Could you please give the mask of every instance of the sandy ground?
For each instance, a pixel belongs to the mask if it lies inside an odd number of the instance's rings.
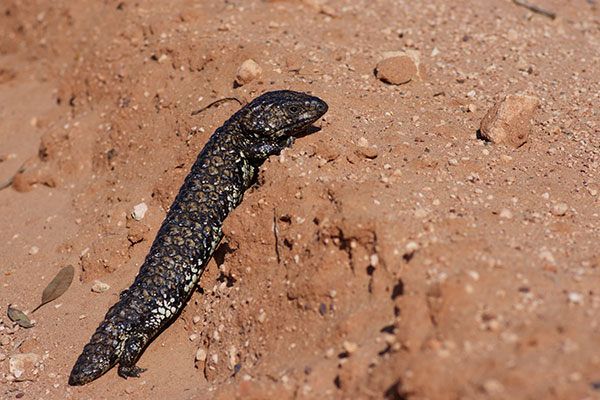
[[[12,186],[0,192],[0,307],[0,399],[99,399],[103,398],[256,399],[590,399],[600,397],[599,174],[600,13],[594,1],[536,0],[536,4],[556,12],[556,20],[504,0],[407,2],[390,0],[272,1],[35,1],[5,0],[0,3],[0,182],[7,181],[23,165]],[[330,108],[315,132],[264,164],[257,183],[224,224],[225,238],[181,316],[148,347],[138,363],[149,370],[138,379],[120,379],[114,369],[88,386],[73,388],[66,384],[73,363],[119,292],[130,285],[181,183],[206,140],[239,106],[231,101],[192,117],[190,113],[219,98],[235,96],[245,102],[264,92],[278,89],[305,90],[326,100]],[[476,135],[484,115],[500,98],[518,92],[539,98],[528,143],[518,148],[485,142]],[[373,74],[378,63],[396,51],[409,51],[420,59],[419,71],[407,85],[389,85]],[[63,265],[75,265],[75,280],[63,296],[30,315],[47,284]],[[261,76],[242,86],[234,84],[237,68],[249,57],[262,67]],[[5,314],[8,303],[28,313],[36,325],[29,330],[14,325]],[[11,372],[10,363],[19,353],[36,355],[18,378]],[[149,210],[140,222],[130,217],[134,205],[147,203]],[[90,291],[96,280],[110,285],[103,294]]]

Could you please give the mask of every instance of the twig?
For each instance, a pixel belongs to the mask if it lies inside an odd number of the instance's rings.
[[[213,102],[199,110],[195,111],[194,110],[191,114],[192,116],[196,115],[208,109],[209,108],[224,102],[229,101],[233,101],[231,100],[238,102],[241,107],[242,103],[239,99],[232,97],[228,97],[226,98],[220,99]]]
[[[279,250],[279,245],[278,247],[279,241],[277,223],[277,214],[276,209],[274,206],[273,213],[273,224],[274,222],[273,228],[275,239],[275,250],[277,257],[277,261],[279,265],[281,261]]]
[[[26,339],[27,338],[22,338],[22,339],[17,342],[17,343],[13,345],[13,351],[17,350],[23,343]]]
[[[554,19],[556,18],[556,13],[538,6],[530,3],[525,0],[513,0],[514,3],[518,5],[522,6],[534,12],[542,14],[549,17],[549,18]]]

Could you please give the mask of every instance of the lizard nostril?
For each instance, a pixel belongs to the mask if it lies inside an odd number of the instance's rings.
[[[317,103],[317,109],[322,113],[324,114],[328,109],[328,105],[325,102],[321,101]]]

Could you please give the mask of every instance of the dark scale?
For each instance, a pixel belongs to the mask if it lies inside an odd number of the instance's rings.
[[[135,365],[147,343],[164,328],[185,304],[222,236],[222,224],[225,218],[241,201],[244,193],[256,176],[257,169],[269,156],[279,154],[282,149],[291,146],[295,137],[324,114],[329,106],[319,98],[292,91],[274,91],[262,95],[243,107],[215,131],[193,165],[158,232],[150,250],[132,286],[121,293],[119,301],[111,307],[74,365],[69,380],[69,385],[82,385],[97,379],[118,363],[118,374],[123,377],[138,377],[143,370]]]

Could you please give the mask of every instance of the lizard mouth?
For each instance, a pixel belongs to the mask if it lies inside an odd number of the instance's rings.
[[[279,139],[298,136],[328,111],[328,105],[323,101],[315,97],[305,102],[303,109],[306,110],[300,114],[293,123],[275,133],[275,136]]]

